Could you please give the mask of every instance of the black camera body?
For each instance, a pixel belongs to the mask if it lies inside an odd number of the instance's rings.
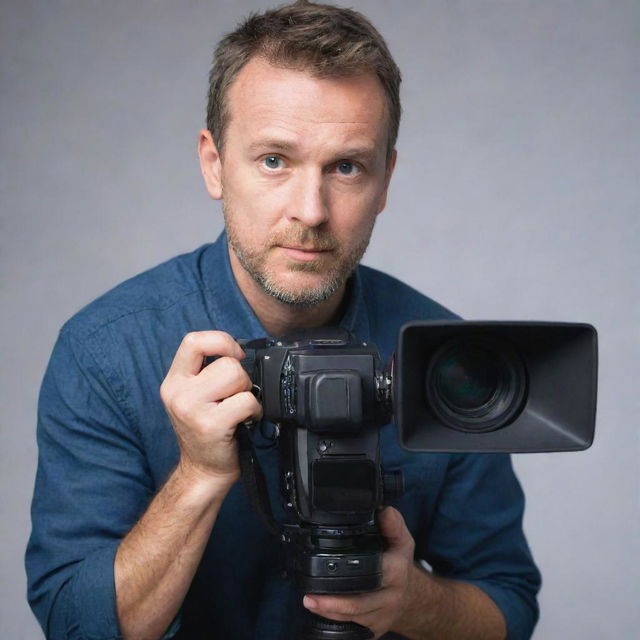
[[[370,591],[380,587],[382,546],[375,521],[375,511],[398,491],[402,481],[398,474],[384,472],[380,464],[379,429],[391,420],[391,399],[390,376],[383,369],[381,359],[375,346],[359,342],[344,329],[324,329],[319,331],[304,331],[277,339],[269,338],[242,343],[248,358],[243,362],[254,383],[254,389],[263,405],[264,419],[278,425],[283,473],[282,493],[289,518],[283,529],[283,540],[293,548],[287,555],[291,562],[291,569],[302,589],[314,593],[353,593]]]

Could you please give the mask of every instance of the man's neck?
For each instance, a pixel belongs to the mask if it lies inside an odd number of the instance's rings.
[[[254,312],[269,335],[274,336],[284,335],[294,329],[319,327],[337,323],[342,313],[346,287],[346,283],[328,299],[322,302],[309,307],[298,307],[286,304],[267,294],[263,290],[247,272],[238,260],[233,251],[229,247],[229,255],[233,274],[240,289]]]

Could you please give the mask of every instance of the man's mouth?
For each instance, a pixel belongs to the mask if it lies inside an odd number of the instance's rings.
[[[295,246],[280,246],[280,248],[289,259],[305,262],[309,262],[325,256],[330,253],[331,250],[313,247]]]

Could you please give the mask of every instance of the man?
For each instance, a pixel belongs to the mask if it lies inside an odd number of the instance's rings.
[[[42,387],[39,428],[40,461],[33,506],[34,527],[27,555],[31,603],[49,638],[295,638],[303,607],[327,618],[354,621],[372,629],[376,637],[391,633],[410,638],[529,638],[537,615],[535,596],[540,581],[521,530],[523,499],[506,456],[419,455],[402,452],[391,424],[381,431],[383,463],[405,471],[406,494],[380,513],[379,524],[388,546],[383,558],[383,586],[378,592],[346,596],[301,596],[281,574],[280,547],[256,519],[240,487],[235,428],[240,422],[261,417],[261,409],[239,360],[245,355],[231,335],[248,338],[283,334],[292,329],[341,324],[389,356],[399,327],[409,319],[453,317],[447,310],[387,276],[358,265],[385,200],[396,159],[395,144],[400,115],[398,71],[380,35],[361,15],[348,10],[302,2],[250,18],[218,45],[212,71],[207,126],[198,139],[201,168],[209,195],[223,201],[226,233],[216,242],[132,279],[90,305],[63,327]],[[263,449],[260,456],[273,492],[278,492],[278,466],[274,450]],[[427,559],[434,574],[415,563]],[[219,357],[202,369],[205,356]]]

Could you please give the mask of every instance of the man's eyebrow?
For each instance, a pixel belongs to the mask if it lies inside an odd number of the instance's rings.
[[[365,146],[367,147],[356,147],[348,148],[342,151],[338,154],[341,158],[359,160],[370,160],[375,158],[377,151],[376,147]]]
[[[282,139],[272,138],[266,138],[257,140],[251,143],[248,148],[250,153],[261,152],[281,152],[285,153],[295,151],[297,146],[294,142],[290,142]],[[349,147],[335,151],[335,156],[336,161],[342,159],[350,159],[362,161],[369,161],[374,160],[378,149],[374,146],[365,145]]]
[[[260,151],[281,151],[285,152],[290,151],[295,148],[294,144],[283,140],[275,139],[265,139],[261,140],[257,140],[249,145],[249,152]]]

